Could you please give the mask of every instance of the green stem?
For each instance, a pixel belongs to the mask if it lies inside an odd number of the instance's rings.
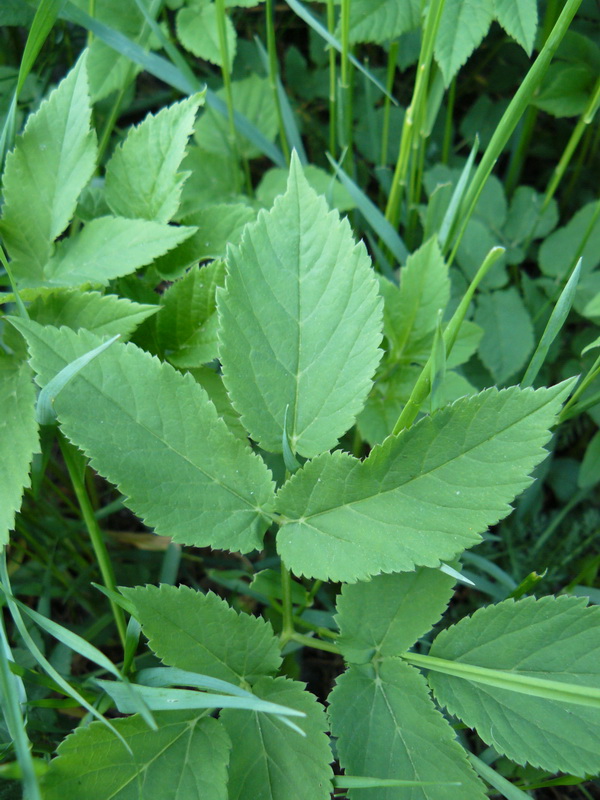
[[[461,226],[449,260],[452,264],[465,230],[474,210],[481,192],[497,160],[524,113],[541,82],[555,53],[580,5],[583,0],[566,0],[560,15],[541,51],[505,111],[497,127],[468,188],[463,199],[460,212]]]
[[[537,109],[533,106],[529,106],[524,116],[522,125],[516,142],[511,154],[506,177],[504,182],[506,195],[510,198],[519,183],[526,157],[530,149],[530,145],[538,114]]]
[[[445,0],[432,0],[428,8],[412,100],[405,113],[399,151],[385,214],[386,219],[396,228],[399,221],[402,197],[407,180],[408,168],[413,138],[418,130],[415,126],[416,120],[421,119],[421,111],[425,108],[427,88],[433,55],[434,44]]]
[[[549,526],[545,530],[541,536],[537,540],[530,552],[531,556],[535,555],[546,543],[553,535],[568,515],[589,493],[590,489],[586,488],[578,491],[560,511],[556,515]]]
[[[494,264],[504,252],[504,248],[496,247],[489,252],[470,285],[445,330],[443,336],[447,356],[450,355],[462,324],[477,287]],[[424,367],[412,391],[410,396],[395,425],[392,434],[397,435],[402,430],[411,426],[414,421],[431,390],[433,352]]]
[[[335,159],[337,148],[336,125],[337,118],[336,99],[336,89],[337,85],[336,72],[336,49],[329,45],[329,148],[331,156]],[[335,11],[334,0],[327,0],[327,27],[330,34],[334,36],[335,30]]]
[[[94,511],[87,492],[80,467],[81,463],[78,451],[60,434],[59,439],[60,447],[82,514],[97,560],[105,587],[112,592],[117,591],[113,569],[103,536],[95,516]],[[109,600],[121,643],[125,648],[126,640],[126,624],[123,611],[114,601]]]
[[[278,122],[281,148],[287,163],[290,164],[290,152],[284,125],[279,93],[278,66],[275,35],[274,16],[273,0],[267,0],[266,5],[266,27],[267,45],[269,64],[269,80],[274,99]]]
[[[389,137],[390,118],[391,106],[391,96],[393,88],[397,64],[397,57],[399,49],[399,43],[396,39],[390,45],[388,54],[386,84],[386,89],[388,93],[385,98],[384,103],[384,111],[382,132],[381,145],[380,165],[383,167],[387,166],[387,156]]]
[[[331,643],[318,640],[312,637],[297,633],[294,633],[289,639],[306,646],[332,653],[340,654],[339,648],[335,645]]]
[[[291,589],[291,577],[290,573],[286,568],[283,562],[281,562],[282,601],[282,606],[283,622],[282,631],[280,636],[282,646],[293,637],[294,633],[293,609]]]
[[[559,423],[564,421],[575,414],[569,413],[577,404],[578,399],[587,389],[600,373],[600,356],[598,356],[590,369],[573,394],[564,406],[559,417]],[[589,404],[587,407],[591,407]]]
[[[441,163],[448,164],[449,157],[452,140],[453,117],[456,95],[456,77],[451,82],[448,94],[444,130],[441,158]]]
[[[227,109],[228,111],[228,137],[230,150],[236,163],[239,163],[239,158],[236,129],[235,130],[234,109],[232,87],[229,65],[229,57],[227,43],[226,21],[225,0],[215,0],[216,8],[217,27],[221,62],[221,68],[224,85]],[[235,170],[235,188],[236,192],[240,192],[239,178]]]

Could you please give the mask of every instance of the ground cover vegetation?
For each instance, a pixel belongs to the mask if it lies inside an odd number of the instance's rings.
[[[0,594],[4,613],[0,631],[0,797],[59,800],[257,800],[460,800],[600,797],[599,483],[600,479],[600,204],[598,200],[599,8],[592,0],[329,0],[322,2],[235,0],[9,0],[0,7],[0,154],[2,159],[0,369]]]

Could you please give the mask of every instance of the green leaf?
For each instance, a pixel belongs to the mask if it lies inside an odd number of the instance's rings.
[[[303,169],[306,180],[316,193],[324,196],[327,200],[330,208],[336,208],[339,212],[349,211],[357,205],[345,187],[338,182],[335,177],[320,168],[313,165],[305,165]],[[271,208],[277,196],[285,193],[289,174],[287,169],[273,168],[264,174],[256,191],[256,199],[267,208]]]
[[[214,317],[216,307],[215,294],[217,287],[223,285],[225,270],[223,261],[215,261],[207,266],[193,268],[181,279],[173,284],[161,297],[161,312],[156,321],[156,330],[158,347],[172,363],[179,367],[197,367],[217,357],[217,344],[216,331],[211,330],[209,324]]]
[[[37,424],[34,411],[35,405],[35,392],[31,377],[31,372],[26,364],[20,364],[14,359],[1,354],[0,359],[0,547],[8,543],[8,533],[14,526],[15,512],[20,508],[23,489],[30,486],[29,470],[33,454],[39,451]]]
[[[231,744],[223,727],[218,721],[195,712],[156,712],[159,731],[151,731],[139,716],[114,720],[115,726],[124,737],[133,752],[128,753],[112,733],[96,722],[86,727],[80,727],[60,744],[57,758],[51,761],[44,782],[44,800],[63,800],[68,797],[84,797],[88,800],[138,800],[143,797],[154,796],[166,800],[190,800],[193,796],[206,800],[227,800],[227,768]]]
[[[191,145],[182,163],[182,169],[188,172],[189,176],[183,186],[179,211],[177,216],[178,220],[197,211],[206,206],[212,206],[218,203],[231,203],[238,195],[238,187],[242,185],[243,180],[239,166],[230,155],[220,155],[206,151],[195,145]]]
[[[384,278],[380,278],[380,286],[384,300],[384,331],[390,343],[394,360],[398,360],[404,357],[410,359],[421,341],[435,330],[438,310],[445,310],[450,294],[450,283],[448,275],[448,268],[442,257],[439,247],[435,239],[431,239],[409,257],[400,274],[400,289]]]
[[[600,607],[586,608],[587,598],[545,597],[538,600],[531,597],[517,602],[510,600],[480,610],[439,635],[431,648],[431,656],[476,666],[498,669],[513,676],[521,675],[600,690]],[[468,725],[475,728],[483,740],[519,764],[527,762],[552,772],[567,771],[576,775],[595,774],[600,768],[600,708],[543,698],[477,683],[435,672],[429,674],[429,681],[438,700]]]
[[[226,288],[217,293],[221,344],[220,351],[225,385],[250,435],[265,449],[281,453],[284,415],[289,404],[287,431],[292,449],[307,458],[334,446],[341,435],[351,426],[369,391],[371,378],[381,355],[378,347],[381,337],[381,303],[377,295],[377,285],[363,244],[355,245],[348,223],[328,208],[324,199],[317,196],[305,180],[298,159],[294,155],[286,194],[277,199],[271,213],[260,212],[257,222],[246,229],[240,246],[229,249]]]
[[[270,624],[261,618],[237,612],[224,601],[211,592],[204,594],[185,586],[175,587],[164,584],[159,587],[151,586],[121,589],[122,594],[136,605],[138,618],[151,648],[166,665],[197,672],[239,685],[241,681],[255,682],[259,677],[277,670],[281,662],[279,646]]]
[[[408,31],[418,28],[421,22],[421,5],[419,0],[405,0],[399,4],[396,0],[354,0],[350,7],[350,43],[369,42],[384,43]]]
[[[220,418],[224,421],[231,432],[237,437],[246,443],[247,441],[247,433],[240,421],[239,416],[233,408],[229,397],[224,386],[221,375],[208,367],[202,367],[189,370],[197,382],[204,388],[215,407]]]
[[[454,731],[432,703],[424,678],[416,670],[397,659],[384,659],[376,670],[372,665],[351,666],[337,681],[337,685],[331,694],[329,711],[333,735],[338,737],[337,746],[341,765],[349,774],[440,783],[411,789],[381,788],[376,792],[377,800],[395,800],[401,797],[409,797],[413,800],[483,800],[486,796],[484,787],[470,767],[465,751],[455,740]],[[354,800],[368,800],[374,794],[368,790],[351,790],[350,797]]]
[[[353,663],[365,663],[371,660],[400,655],[411,647],[418,638],[428,632],[442,615],[453,593],[454,579],[438,570],[421,568],[414,572],[375,576],[368,582],[360,582],[344,586],[337,600],[337,620],[341,633],[338,645],[345,659]]]
[[[176,18],[177,36],[183,46],[194,55],[219,66],[223,66],[218,32],[217,9],[215,3],[210,3],[200,8],[194,6],[181,9],[178,13]],[[237,38],[235,28],[227,15],[225,21],[228,60],[227,71],[231,71],[236,52]]]
[[[434,48],[435,58],[442,72],[447,86],[465,62],[487,33],[494,16],[494,0],[446,0],[442,13]]]
[[[564,117],[577,116],[584,113],[589,104],[597,78],[597,71],[586,64],[567,64],[559,62],[550,66],[540,90],[532,100],[532,104],[538,108],[556,117]]]
[[[539,265],[543,273],[551,277],[562,277],[568,269],[577,253],[582,259],[582,274],[585,275],[595,269],[600,263],[600,217],[594,218],[597,213],[598,201],[593,201],[583,206],[571,219],[566,225],[556,230],[547,237],[542,244],[539,251]],[[590,225],[594,225],[581,252],[578,251],[588,232]]]
[[[160,534],[169,535],[179,542],[248,552],[261,544],[263,534],[270,523],[268,512],[272,502],[273,486],[264,463],[228,431],[201,387],[189,376],[184,376],[131,344],[117,343],[86,367],[56,399],[55,408],[64,433],[90,457],[93,467],[120,488],[131,508]],[[68,329],[42,328],[33,322],[13,319],[13,324],[26,336],[40,385],[45,385],[65,366],[100,343],[99,338],[85,331],[75,333]]]
[[[174,217],[178,208],[183,184],[187,176],[179,170],[189,136],[193,133],[196,114],[204,99],[202,94],[197,94],[163,109],[156,115],[149,114],[142,123],[130,130],[124,142],[116,149],[106,167],[105,198],[115,215],[131,218],[138,218],[166,223]]]
[[[578,479],[578,486],[581,488],[589,488],[600,482],[600,431],[597,431],[589,443],[587,447],[580,467]]]
[[[79,194],[95,170],[96,151],[95,134],[90,130],[91,115],[86,70],[85,54],[58,87],[28,120],[22,136],[18,137],[14,150],[7,156],[3,182],[5,203],[0,230],[13,261],[12,268],[16,279],[41,280],[42,270],[52,251],[52,242],[63,232],[73,216]]]
[[[572,382],[547,389],[521,390],[516,387],[501,391],[494,388],[463,399],[387,439],[362,462],[343,452],[325,453],[307,464],[280,489],[275,509],[282,515],[276,546],[287,566],[297,574],[328,580],[353,582],[381,572],[407,571],[419,566],[438,566],[479,541],[481,532],[510,513],[509,503],[531,483],[530,472],[544,457],[550,428]]]
[[[534,333],[531,318],[516,288],[512,287],[506,290],[497,291],[490,294],[480,294],[478,299],[475,320],[484,330],[479,349],[479,355],[483,363],[491,373],[497,383],[503,383],[523,367],[534,346]]]
[[[531,55],[534,43],[538,20],[537,4],[536,0],[494,0],[494,11],[496,19],[508,34],[524,48],[528,55]]]
[[[329,766],[332,757],[328,738],[325,733],[327,727],[323,708],[301,683],[281,677],[276,679],[264,678],[254,685],[253,693],[262,699],[299,710],[306,714],[306,718],[298,720],[298,725],[307,736],[302,737],[271,715],[224,709],[220,717],[230,737],[233,746],[229,770],[229,800],[305,800],[330,800],[332,772]]]
[[[29,317],[42,325],[66,326],[76,331],[83,327],[99,336],[112,336],[119,334],[123,337],[127,337],[146,319],[158,311],[158,306],[138,303],[112,295],[102,295],[97,292],[85,292],[75,290],[57,290],[41,293],[31,304],[28,309]]]
[[[88,223],[77,236],[63,240],[58,244],[56,252],[44,269],[45,277],[41,280],[42,285],[76,286],[86,283],[106,285],[112,279],[128,274],[145,265],[177,246],[195,232],[195,228],[168,225],[141,219],[129,219],[121,217],[101,217]]]
[[[512,197],[505,226],[503,231],[508,240],[508,244],[514,247],[517,243],[526,241],[530,236],[535,239],[546,238],[555,227],[558,221],[558,211],[556,202],[553,198],[544,211],[542,212],[544,197],[529,186],[519,186]]]
[[[273,95],[267,79],[253,74],[247,78],[232,82],[232,95],[234,108],[239,112],[270,141],[274,140],[278,129],[277,114]],[[195,137],[198,144],[204,150],[223,156],[231,156],[228,140],[229,133],[227,117],[209,107],[203,113],[196,125]],[[261,151],[247,138],[238,133],[238,155],[245,158],[253,158],[261,155]],[[221,89],[215,93],[217,98],[225,101],[225,90]]]

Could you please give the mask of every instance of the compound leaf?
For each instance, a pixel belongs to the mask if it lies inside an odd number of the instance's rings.
[[[428,632],[439,619],[444,611],[453,592],[454,579],[438,570],[421,568],[414,572],[378,575],[369,581],[345,585],[337,600],[337,620],[341,633],[338,645],[345,659],[353,663],[365,663],[375,658],[400,655],[411,647],[418,638]]]
[[[533,47],[538,19],[537,4],[536,0],[494,0],[495,12],[496,19],[506,32],[524,48],[530,56]]]
[[[376,800],[395,800],[406,797],[416,800],[485,800],[485,790],[468,763],[466,753],[456,741],[452,728],[434,706],[424,679],[416,670],[398,659],[389,658],[382,661],[376,670],[373,665],[353,665],[339,678],[330,698],[329,711],[333,734],[338,737],[337,746],[341,764],[348,774],[421,781],[439,785],[426,785],[410,788],[378,788]],[[368,800],[373,794],[367,790],[351,790],[349,796],[354,800]]]
[[[149,640],[149,646],[167,665],[203,674],[239,685],[244,680],[251,682],[278,669],[281,662],[279,645],[270,624],[261,618],[244,613],[238,613],[223,600],[211,592],[205,594],[185,586],[162,585],[120,589],[122,594],[134,603],[143,632]]]
[[[115,151],[106,168],[105,196],[108,204],[116,215],[132,218],[139,218],[165,223],[172,219],[178,208],[183,184],[187,175],[178,171],[185,152],[187,141],[193,130],[196,114],[203,101],[203,95],[197,94],[163,109],[156,115],[149,114],[142,123],[131,129],[125,140]]]
[[[510,600],[481,609],[440,634],[429,651],[431,656],[480,667],[498,669],[514,675],[521,675],[600,689],[600,607],[586,607],[587,598],[559,597],[527,598],[517,602]],[[552,772],[563,771],[577,775],[594,774],[600,769],[600,709],[511,691],[430,671],[429,681],[438,700],[468,725],[475,728],[482,739],[517,763],[529,763]]]
[[[15,512],[20,508],[23,489],[30,486],[29,470],[33,454],[39,451],[38,444],[38,428],[35,416],[35,393],[30,370],[26,364],[19,364],[15,359],[2,355],[0,359],[0,547],[8,543],[8,531],[12,529],[14,524]]]
[[[323,708],[301,683],[281,677],[276,679],[263,678],[253,686],[253,693],[262,699],[302,711],[307,718],[293,720],[306,733],[305,737],[286,726],[281,720],[270,714],[224,709],[220,717],[231,739],[232,751],[229,773],[229,800],[254,800],[259,797],[263,800],[330,800],[332,772],[329,766],[332,757],[328,739],[325,733],[327,726]]]
[[[404,33],[418,28],[421,22],[421,5],[419,0],[405,0],[399,4],[396,0],[356,0],[351,4],[350,17],[350,43],[373,42],[381,43],[386,42]]]
[[[5,205],[0,230],[13,261],[12,267],[15,277],[31,280],[41,280],[43,266],[52,254],[52,243],[64,230],[72,218],[79,195],[94,171],[96,156],[95,134],[90,129],[91,115],[86,68],[85,54],[59,85],[41,105],[37,112],[29,117],[22,136],[18,137],[14,150],[7,156],[3,182]]]
[[[572,384],[568,382],[549,389],[523,390],[516,387],[501,391],[493,388],[474,396],[463,398],[395,436],[390,436],[362,462],[340,451],[323,454],[305,465],[280,489],[275,509],[282,515],[277,540],[278,550],[288,567],[297,574],[321,579],[351,582],[382,572],[408,571],[418,566],[437,566],[479,541],[480,533],[510,513],[509,503],[531,483],[530,472],[543,459],[551,425]]]
[[[205,800],[227,800],[227,769],[231,744],[223,726],[216,720],[197,712],[154,712],[154,717],[159,727],[157,731],[151,731],[140,716],[114,720],[114,724],[133,752],[128,753],[121,742],[102,723],[94,722],[86,727],[79,727],[60,744],[57,758],[51,761],[44,779],[44,797],[48,800],[63,800],[67,797],[84,797],[88,800],[138,800],[143,797],[157,796],[164,800],[189,800],[196,797]]]
[[[217,292],[224,382],[249,434],[266,450],[281,453],[285,414],[287,408],[287,432],[292,450],[308,458],[332,447],[352,424],[365,401],[381,353],[378,347],[381,337],[381,303],[364,244],[355,245],[347,220],[340,220],[336,211],[329,211],[325,199],[317,196],[304,177],[299,160],[294,155],[286,194],[277,199],[271,212],[259,212],[257,223],[247,226],[240,245],[228,250],[228,272],[225,289]]]
[[[247,552],[261,545],[263,533],[271,522],[268,512],[273,496],[273,485],[264,462],[228,430],[200,385],[131,344],[116,343],[82,370],[56,398],[55,409],[65,434],[86,453],[95,469],[120,488],[131,508],[160,534],[172,536],[178,542]],[[102,343],[99,338],[83,330],[76,333],[67,328],[57,329],[15,319],[13,323],[26,337],[40,385],[45,386],[62,368]]]

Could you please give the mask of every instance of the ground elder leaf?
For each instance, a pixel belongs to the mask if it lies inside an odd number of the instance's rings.
[[[421,568],[413,572],[378,575],[368,581],[345,585],[337,600],[337,621],[342,635],[337,643],[345,659],[352,663],[365,663],[373,659],[400,655],[411,647],[418,638],[428,632],[442,615],[453,593],[454,579],[438,570]]]
[[[182,543],[248,552],[261,545],[263,533],[270,524],[269,510],[273,496],[273,483],[264,462],[244,443],[230,433],[203,389],[191,376],[185,376],[131,344],[116,343],[82,370],[56,398],[54,406],[65,435],[84,451],[97,471],[119,487],[133,511],[162,534]],[[46,385],[65,365],[102,343],[99,338],[83,330],[75,333],[67,328],[42,327],[33,322],[13,319],[13,323],[26,337],[40,385]]]
[[[549,389],[489,389],[475,396],[462,398],[374,448],[363,463],[343,452],[325,453],[310,461],[279,490],[276,504],[281,526],[276,545],[287,567],[297,574],[333,581],[354,582],[382,572],[408,571],[416,566],[439,566],[440,560],[450,560],[479,541],[481,532],[510,513],[510,502],[531,483],[530,472],[547,455],[543,447],[550,437],[549,430],[573,382],[567,382]]]
[[[211,591],[205,594],[185,586],[162,585],[120,589],[122,594],[135,605],[143,632],[149,640],[149,645],[165,664],[182,669],[207,675],[239,685],[243,681],[254,682],[260,677],[276,671],[281,663],[280,648],[270,624],[261,618],[237,612]]]
[[[258,221],[245,229],[240,246],[228,249],[228,273],[224,290],[218,291],[217,298],[224,383],[251,437],[268,451],[281,452],[286,408],[288,437],[293,451],[309,458],[332,447],[349,428],[364,404],[380,356],[381,324],[381,302],[364,244],[355,245],[348,223],[328,208],[325,199],[316,195],[304,177],[300,163],[294,155],[287,192],[276,200],[271,213],[259,212]]]
[[[517,289],[513,287],[505,290],[499,290],[489,294],[480,294],[478,299],[475,320],[483,329],[483,335],[479,347],[479,355],[483,363],[498,383],[502,383],[513,376],[523,367],[534,346],[534,330],[530,315]]]
[[[430,656],[520,675],[600,689],[600,607],[586,607],[588,598],[559,597],[527,598],[517,602],[510,600],[481,609],[440,634],[432,645]],[[428,677],[437,700],[468,725],[475,728],[483,740],[519,764],[529,763],[551,772],[562,771],[577,775],[594,774],[600,770],[600,709],[506,690],[431,671]]]
[[[23,489],[30,486],[29,470],[33,454],[39,452],[38,435],[38,427],[35,417],[35,394],[29,367],[25,364],[19,364],[15,359],[2,355],[0,359],[0,545],[8,544],[8,532],[13,528],[15,513],[20,507]]]
[[[486,34],[491,24],[494,14],[494,0],[446,0],[442,14],[434,47],[434,52],[436,60],[441,69],[447,86]]]
[[[485,800],[485,789],[468,763],[466,753],[456,741],[453,729],[434,706],[425,681],[418,671],[398,659],[389,658],[382,661],[376,670],[372,665],[353,665],[339,678],[330,698],[329,713],[341,764],[348,774],[431,782],[439,781],[443,785],[406,788],[379,788],[376,792],[377,800],[398,800],[409,797],[413,800]],[[374,796],[372,790],[351,790],[348,796],[354,800],[368,800]],[[461,784],[452,786],[448,782]]]
[[[211,3],[200,8],[192,6],[183,8],[178,12],[176,20],[177,36],[184,48],[194,55],[218,66],[224,66],[219,42],[217,10],[215,3]],[[235,29],[229,17],[225,16],[225,23],[228,63],[226,67],[228,72],[231,71],[236,52],[237,40]]]
[[[145,219],[165,224],[175,216],[179,205],[182,187],[188,173],[178,172],[185,153],[186,144],[193,131],[196,114],[203,101],[202,94],[196,94],[188,98],[163,109],[156,115],[149,114],[143,122],[130,130],[124,142],[116,149],[106,167],[105,198],[114,213],[119,216]]]
[[[522,46],[530,56],[534,42],[538,19],[537,4],[536,0],[494,0],[495,16],[499,23],[509,35]]]
[[[330,800],[332,772],[329,763],[332,757],[328,738],[325,733],[327,726],[323,708],[301,683],[282,677],[276,679],[264,678],[253,686],[253,693],[262,699],[302,711],[307,715],[304,719],[294,717],[294,722],[306,733],[305,738],[270,714],[225,709],[220,716],[232,742],[232,754],[229,769],[229,800],[306,800]]]
[[[159,729],[152,732],[140,716],[112,720],[115,726],[126,740],[133,753],[128,752],[114,734],[99,722],[93,722],[86,727],[79,727],[60,744],[57,758],[51,761],[44,779],[44,797],[48,800],[63,800],[67,798],[84,797],[88,800],[135,800],[148,797],[156,797],[162,800],[227,800],[227,768],[231,744],[223,726],[216,720],[197,712],[169,712],[154,712]]]
[[[419,0],[405,0],[400,3],[395,0],[356,0],[351,4],[350,17],[350,43],[373,42],[381,43],[386,42],[404,33],[418,28],[421,22],[421,5]]]
[[[22,135],[18,137],[13,151],[7,156],[3,180],[4,206],[0,230],[6,246],[13,260],[12,269],[16,278],[31,280],[42,279],[42,270],[52,251],[52,242],[63,232],[73,216],[79,195],[94,172],[96,157],[96,138],[90,127],[91,113],[86,68],[85,54],[59,85],[41,105],[37,112],[29,117]]]

